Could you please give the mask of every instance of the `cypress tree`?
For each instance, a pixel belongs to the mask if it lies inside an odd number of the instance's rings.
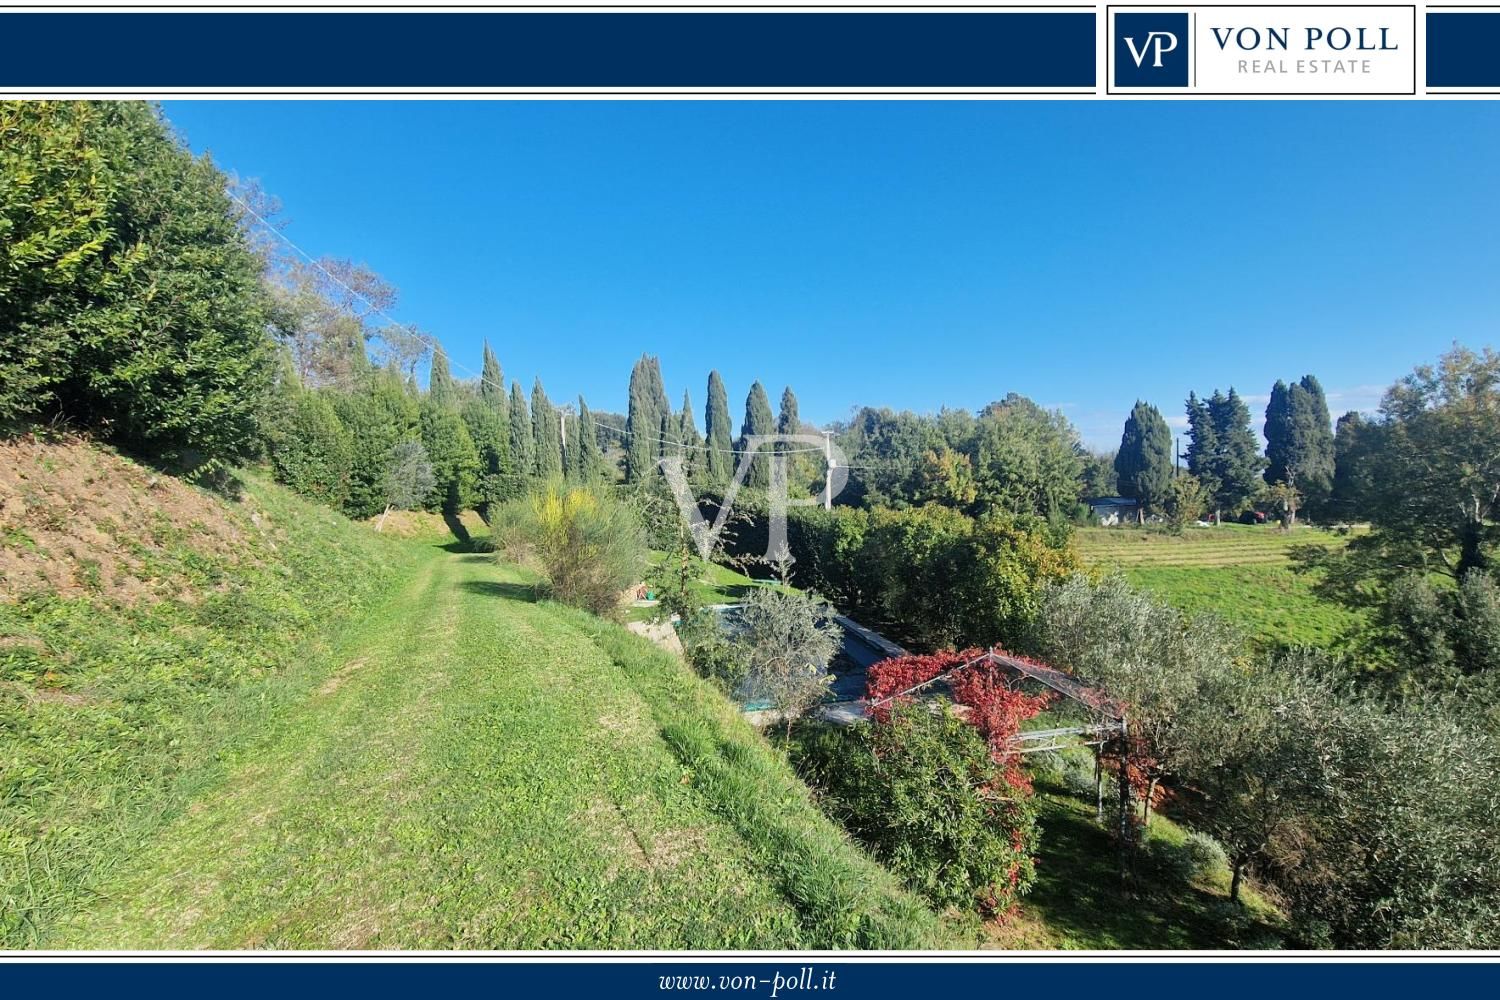
[[[662,458],[683,457],[683,452],[679,438],[679,420],[669,412],[664,412],[661,417],[659,440],[662,444]]]
[[[430,397],[422,403],[420,418],[421,438],[434,472],[434,489],[428,500],[428,508],[454,516],[472,503],[480,465],[479,455],[464,423],[455,409]]]
[[[689,391],[684,390],[683,402],[678,421],[677,437],[682,446],[686,461],[686,473],[691,476],[700,476],[704,469],[703,438],[699,435],[693,415]]]
[[[509,419],[510,458],[514,481],[519,485],[521,476],[530,476],[534,470],[534,445],[533,432],[524,393],[518,382],[513,381],[510,394]]]
[[[732,426],[728,407],[726,390],[720,374],[715,370],[709,373],[705,419],[705,461],[709,481],[716,485],[723,485],[732,477],[734,465]]]
[[[659,358],[655,356],[648,356],[644,358],[650,404],[659,424],[662,417],[671,415],[671,409],[662,378]],[[668,454],[666,438],[658,437],[655,454],[657,458]],[[673,445],[675,448],[675,434],[673,434]]]
[[[1285,382],[1278,379],[1273,386],[1265,412],[1264,434],[1267,444],[1266,450],[1267,466],[1263,476],[1269,485],[1284,482],[1295,486],[1298,458],[1294,424],[1289,390]]]
[[[749,451],[749,437],[775,434],[775,422],[766,392],[762,384],[757,380],[753,384],[746,400],[746,410],[740,441],[741,451]],[[768,488],[770,481],[770,470],[769,459],[764,448],[756,452],[746,478],[746,485],[762,489]]]
[[[435,345],[431,365],[429,381],[429,395],[433,402],[440,406],[455,408],[459,401],[459,393],[457,385],[451,373],[446,355],[440,345]]]
[[[564,464],[561,440],[560,415],[548,400],[539,377],[533,383],[531,417],[535,443],[534,466],[536,475],[543,479],[560,478],[564,472]]]
[[[653,369],[656,373],[655,380],[659,386],[659,369],[654,368],[654,359],[644,355],[635,364],[630,378],[626,427],[626,479],[631,482],[643,482],[650,474],[660,453],[659,441],[662,409],[653,386]]]
[[[1160,507],[1170,491],[1173,476],[1172,437],[1164,418],[1157,408],[1138,400],[1124,425],[1121,443],[1114,462],[1121,494],[1135,499],[1138,504],[1138,520],[1143,520],[1146,510]]]
[[[474,494],[476,511],[488,522],[493,506],[514,495],[516,483],[511,474],[509,433],[506,419],[508,408],[496,412],[481,394],[465,399],[459,412],[478,452],[480,466]]]
[[[481,398],[494,411],[504,414],[508,411],[508,404],[502,369],[496,356],[486,340],[483,349],[483,361],[481,381],[479,389]]]
[[[578,459],[577,467],[579,481],[586,483],[594,483],[604,478],[605,472],[603,455],[598,442],[597,427],[592,414],[582,396],[580,396],[576,435]]]

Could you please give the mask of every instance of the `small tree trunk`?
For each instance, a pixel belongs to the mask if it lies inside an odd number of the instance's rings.
[[[376,528],[377,533],[382,530],[386,519],[392,508],[392,505],[387,505],[381,515]]]
[[[1128,876],[1133,866],[1133,843],[1131,795],[1126,756],[1122,749],[1119,770],[1118,792],[1120,855],[1121,878]]]
[[[1102,824],[1104,817],[1104,806],[1102,778],[1103,774],[1101,755],[1096,748],[1095,755],[1096,805],[1096,821]]]
[[[1137,501],[1137,521],[1138,525],[1144,525],[1144,507]]]
[[[1144,817],[1144,826],[1149,830],[1151,819],[1152,801],[1154,797],[1154,792],[1158,782],[1158,778],[1154,776],[1149,779],[1148,788],[1145,796],[1143,813]]]
[[[1245,860],[1241,858],[1236,858],[1233,863],[1232,870],[1232,877],[1230,891],[1230,901],[1237,903],[1240,901],[1240,892],[1245,864]]]

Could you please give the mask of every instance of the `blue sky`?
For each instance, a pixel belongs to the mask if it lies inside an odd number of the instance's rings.
[[[1500,307],[1500,107],[1493,103],[759,102],[171,102],[165,111],[193,146],[282,199],[290,237],[310,252],[362,259],[401,289],[394,316],[439,336],[459,369],[478,370],[484,338],[496,348],[508,379],[541,377],[554,401],[584,393],[592,408],[623,410],[629,367],[642,351],[659,354],[674,405],[689,388],[701,427],[706,372],[716,366],[726,378],[736,419],[755,377],[776,397],[792,384],[806,421],[843,419],[858,403],[928,411],[947,405],[974,409],[1013,390],[1065,411],[1091,446],[1111,448],[1136,397],[1156,403],[1177,426],[1187,391],[1236,386],[1258,414],[1274,379],[1318,375],[1335,411],[1376,406],[1381,388],[1454,342],[1493,346]]]

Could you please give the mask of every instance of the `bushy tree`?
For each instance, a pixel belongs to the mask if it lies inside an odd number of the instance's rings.
[[[578,455],[578,478],[582,483],[595,484],[606,478],[607,471],[602,451],[599,444],[597,426],[593,415],[582,396],[580,396],[576,439],[576,448]]]
[[[779,713],[789,734],[792,723],[826,696],[832,677],[827,666],[839,647],[842,631],[832,619],[833,610],[821,601],[803,593],[770,588],[756,588],[742,599],[731,643],[739,649],[753,697],[767,699]]]
[[[478,453],[479,466],[475,487],[475,506],[481,516],[488,522],[494,506],[519,493],[519,478],[510,461],[510,439],[508,423],[508,405],[503,391],[486,394],[481,383],[481,391],[464,399],[461,405],[460,414]],[[498,396],[498,409],[495,402]]]
[[[664,414],[670,413],[670,405],[666,397],[660,370],[659,359],[653,356],[643,355],[634,365],[629,386],[626,432],[626,475],[629,482],[645,481],[655,471],[657,459],[662,456],[661,428]]]
[[[1480,353],[1456,346],[1433,366],[1421,366],[1390,389],[1381,407],[1382,433],[1374,474],[1380,487],[1369,497],[1371,522],[1382,534],[1402,536],[1420,545],[1434,563],[1458,579],[1471,569],[1489,569],[1500,528],[1500,355],[1487,347]]]
[[[420,409],[420,436],[434,471],[435,485],[427,500],[427,507],[454,516],[472,504],[480,466],[480,457],[462,419],[455,409],[429,397],[423,400]]]
[[[1082,451],[1076,432],[1060,412],[1049,412],[1023,396],[1012,394],[986,407],[979,417],[974,461],[981,507],[1019,515],[1034,514],[1051,520],[1072,515],[1077,507],[1083,466]]]
[[[75,344],[69,326],[84,300],[83,289],[104,283],[109,271],[99,262],[112,242],[108,211],[114,194],[110,168],[95,137],[101,126],[97,109],[84,102],[0,101],[0,420],[38,412],[53,403],[55,387],[69,376]]]
[[[705,464],[704,439],[698,432],[694,416],[689,392],[684,390],[682,405],[678,418],[675,434],[684,455],[687,475],[694,479],[702,479],[706,472]]]
[[[193,466],[243,459],[259,446],[257,419],[276,370],[267,329],[271,309],[261,282],[262,263],[245,236],[239,212],[226,195],[226,179],[207,158],[195,158],[175,139],[155,106],[139,102],[51,105],[11,103],[0,104],[0,147],[5,158],[0,176],[0,353],[0,415],[15,416],[55,409],[135,453]]]
[[[490,409],[497,413],[504,413],[509,409],[503,371],[497,357],[486,340],[483,345],[483,361],[479,391],[481,398]]]
[[[386,517],[391,510],[413,510],[421,507],[436,485],[434,469],[420,440],[404,440],[393,446],[388,454],[382,484],[385,505],[377,525],[377,531],[382,528]]]
[[[353,459],[353,441],[326,395],[318,391],[304,390],[294,396],[291,411],[272,444],[270,457],[277,480],[298,493],[336,508],[342,507],[347,498]]]
[[[1168,498],[1174,472],[1171,433],[1159,410],[1138,400],[1124,426],[1121,443],[1114,462],[1121,494],[1136,500],[1138,505],[1138,519],[1143,519],[1146,512],[1159,510]]]
[[[1008,788],[983,736],[948,711],[923,704],[902,704],[877,721],[861,726],[807,728],[793,748],[800,772],[809,775],[837,820],[911,887],[936,906],[980,909],[986,916],[1006,913],[1036,880],[1032,856],[1038,839],[1033,802]]]
[[[330,391],[330,398],[341,421],[351,434],[352,460],[348,493],[344,506],[345,513],[354,518],[368,518],[382,511],[386,505],[384,481],[391,449],[400,441],[415,437],[418,432],[418,402],[408,395],[398,375],[388,369],[370,371],[361,376],[356,385],[348,392]]]

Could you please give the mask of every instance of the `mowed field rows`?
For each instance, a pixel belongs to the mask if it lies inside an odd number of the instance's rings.
[[[1131,583],[1156,593],[1187,612],[1216,614],[1241,626],[1261,646],[1304,645],[1330,647],[1361,620],[1357,612],[1320,597],[1315,591],[1316,574],[1295,570],[1293,555],[1301,546],[1335,547],[1344,545],[1346,537],[1304,526],[1289,532],[1270,526],[1225,525],[1208,528],[1192,528],[1179,535],[1127,527],[1081,529],[1078,533],[1079,548],[1090,565],[1123,573]]]

